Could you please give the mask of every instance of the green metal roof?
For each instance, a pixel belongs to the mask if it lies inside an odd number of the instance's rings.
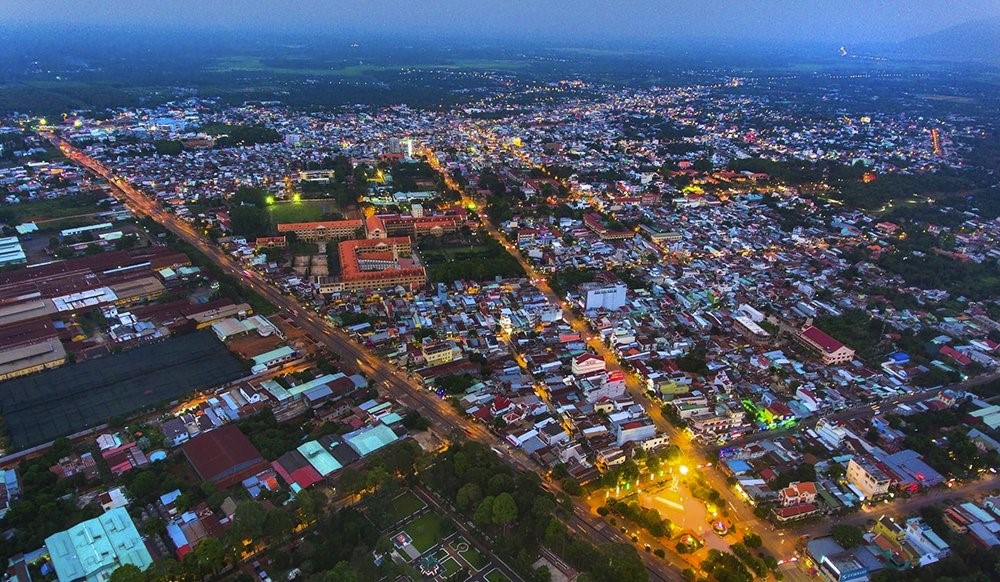
[[[324,477],[341,468],[342,466],[326,449],[316,441],[309,441],[299,446],[297,449],[313,467]]]
[[[292,355],[295,351],[290,347],[284,346],[274,350],[261,354],[252,358],[255,364],[265,364],[270,361]]]
[[[344,439],[357,453],[363,457],[397,440],[397,436],[390,428],[383,424],[378,424],[371,427],[363,429],[344,435]]]

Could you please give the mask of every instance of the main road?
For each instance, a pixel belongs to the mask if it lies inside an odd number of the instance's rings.
[[[254,271],[246,270],[218,247],[210,243],[190,225],[164,209],[159,202],[140,191],[99,162],[54,134],[50,134],[50,139],[66,157],[108,181],[114,195],[136,214],[149,217],[212,260],[220,269],[269,301],[311,337],[340,356],[346,369],[354,368],[365,373],[370,381],[385,388],[396,400],[418,411],[430,420],[435,427],[461,431],[471,439],[493,445],[499,440],[481,424],[467,419],[448,403],[353,340],[345,333],[277,289]],[[582,501],[574,500],[576,509],[570,523],[599,543],[629,543],[614,531],[609,531],[602,519],[590,513]],[[652,580],[681,580],[677,570],[659,559],[639,551]],[[520,471],[540,472],[540,468],[518,450],[507,447],[493,447],[504,461]]]

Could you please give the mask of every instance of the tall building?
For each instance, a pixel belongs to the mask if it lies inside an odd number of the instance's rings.
[[[581,301],[584,311],[588,311],[600,309],[610,311],[619,309],[626,304],[626,291],[627,287],[621,283],[606,284],[604,283],[586,283],[579,286],[579,290],[581,295]]]
[[[871,498],[886,494],[888,492],[891,482],[890,478],[879,468],[868,461],[862,460],[851,459],[847,467],[846,478],[849,483],[854,486],[863,494],[865,498]]]

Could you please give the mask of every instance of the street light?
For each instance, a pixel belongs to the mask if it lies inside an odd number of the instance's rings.
[[[682,476],[687,475],[689,471],[689,469],[686,465],[682,465],[679,467],[679,471]]]

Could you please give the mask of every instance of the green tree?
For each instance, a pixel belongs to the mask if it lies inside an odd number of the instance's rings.
[[[479,527],[487,527],[493,523],[493,506],[495,497],[487,496],[481,501],[473,515],[473,520]]]
[[[134,498],[138,500],[144,500],[148,498],[160,488],[160,480],[152,471],[146,470],[135,476],[127,488]]]
[[[762,547],[762,541],[761,537],[757,534],[752,532],[747,532],[743,537],[743,542],[748,548],[755,549]]]
[[[269,214],[265,210],[251,206],[235,206],[230,211],[230,221],[232,232],[236,235],[243,236],[249,239],[255,239],[269,234],[271,227]]]
[[[212,537],[208,537],[201,540],[195,549],[193,553],[196,557],[197,563],[201,572],[214,574],[221,570],[225,563],[225,552],[222,543],[218,538]]]
[[[494,500],[492,506],[492,522],[506,528],[518,518],[518,509],[514,498],[508,493],[504,492],[499,494]]]
[[[267,518],[267,513],[262,505],[254,501],[246,500],[238,503],[235,510],[234,519],[234,526],[241,536],[253,539],[262,535],[264,531]]]
[[[349,562],[345,561],[342,561],[337,563],[335,567],[324,574],[323,578],[325,582],[357,582],[357,578]]]
[[[459,510],[464,511],[476,506],[482,499],[482,493],[478,485],[474,483],[467,483],[460,488],[456,496],[456,506]]]
[[[847,549],[857,546],[863,541],[863,537],[864,531],[860,528],[855,526],[843,524],[839,524],[834,526],[831,530],[831,535],[838,544]]]
[[[267,512],[264,527],[267,537],[271,540],[278,542],[283,541],[291,535],[296,525],[296,519],[293,513],[281,507],[278,507]]]
[[[158,535],[164,532],[166,528],[166,524],[163,519],[157,516],[153,516],[146,521],[142,526],[142,532],[148,536]]]
[[[144,582],[146,578],[144,573],[136,566],[132,564],[124,564],[113,571],[110,577],[110,582]]]
[[[351,467],[346,467],[340,474],[338,481],[341,489],[348,493],[356,494],[362,491],[365,487],[366,483],[365,476],[359,471]]]

